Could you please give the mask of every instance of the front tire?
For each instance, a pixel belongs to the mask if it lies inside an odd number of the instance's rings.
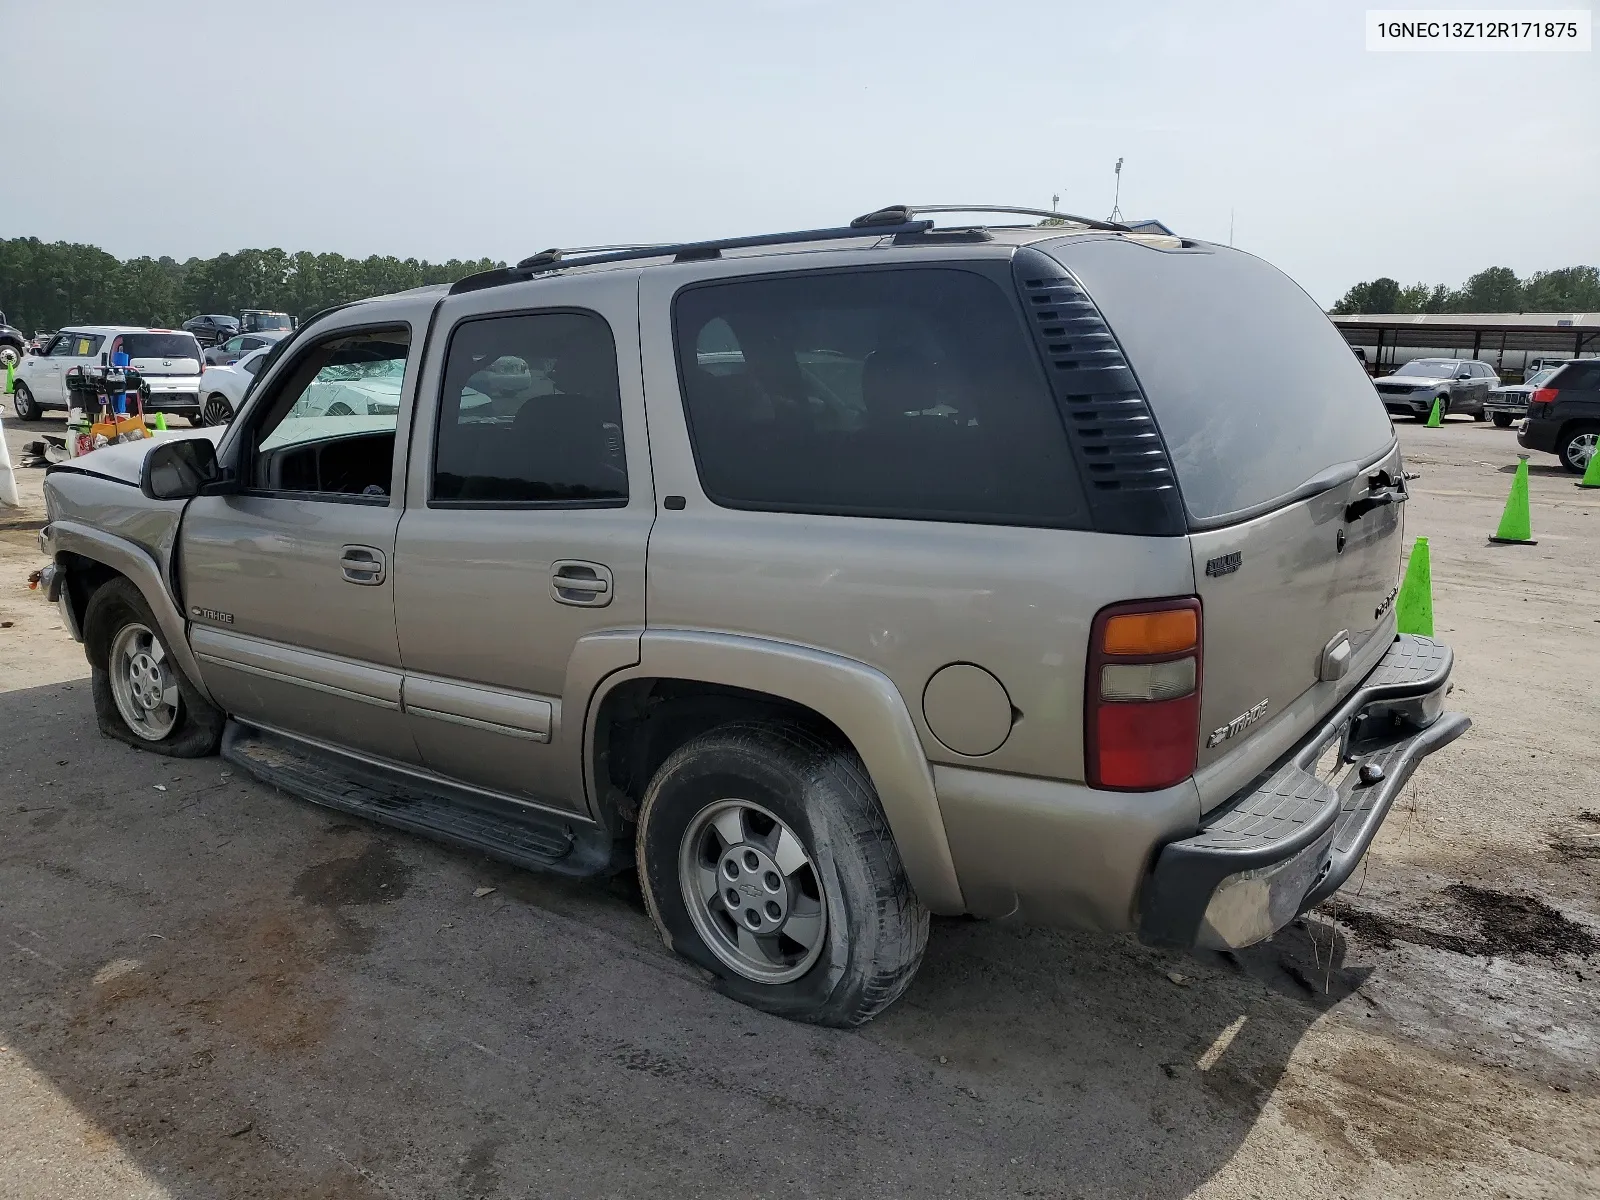
[[[654,775],[641,806],[637,835],[638,872],[650,914],[668,947],[713,973],[726,993],[752,1007],[790,1019],[848,1028],[867,1021],[903,994],[920,963],[927,937],[929,915],[911,889],[873,786],[854,754],[794,723],[739,722],[699,735],[674,752]]]
[[[1511,426],[1513,419],[1511,414],[1507,413],[1495,413],[1493,416],[1493,423],[1498,428],[1507,428]]]
[[[7,367],[15,367],[20,364],[23,355],[19,348],[9,342],[0,345],[0,373],[4,372]]]
[[[1600,425],[1587,424],[1577,426],[1566,432],[1557,448],[1557,453],[1564,468],[1573,474],[1584,475],[1591,458],[1600,446]]]
[[[17,419],[25,421],[37,420],[42,413],[42,409],[34,399],[26,385],[19,381],[14,384],[14,391],[12,397],[12,406]]]
[[[91,662],[91,688],[98,726],[103,734],[134,747],[170,757],[195,759],[217,752],[226,716],[200,694],[173,660],[149,606],[132,582],[120,577],[103,584],[90,599],[84,619],[84,643]]]

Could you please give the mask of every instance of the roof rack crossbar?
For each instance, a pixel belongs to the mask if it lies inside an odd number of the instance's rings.
[[[1129,233],[1129,226],[1117,222],[1103,221],[1068,213],[1023,207],[982,204],[967,205],[907,205],[889,206],[855,219],[851,225],[862,228],[870,228],[897,221],[912,221],[925,214],[948,213],[1000,213],[1033,216],[1073,223],[1096,229]]]

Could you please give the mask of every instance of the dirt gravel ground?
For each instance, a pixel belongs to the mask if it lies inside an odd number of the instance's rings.
[[[24,589],[39,512],[0,511],[0,1184],[14,1198],[680,1196],[1557,1197],[1600,1195],[1600,898],[1600,585],[1600,493],[1579,491],[1549,456],[1535,456],[1531,479],[1536,547],[1489,546],[1516,460],[1514,433],[1454,420],[1443,429],[1399,428],[1415,479],[1407,532],[1431,537],[1438,631],[1458,652],[1454,703],[1477,722],[1463,740],[1427,761],[1349,888],[1303,923],[1237,957],[1163,955],[1122,939],[995,923],[936,921],[924,967],[904,1002],[863,1030],[848,1034],[788,1024],[736,1006],[660,946],[630,879],[580,885],[534,876],[322,810],[236,777],[218,760],[172,764],[94,734],[83,659],[47,605]],[[20,471],[24,492],[37,500],[40,471]]]

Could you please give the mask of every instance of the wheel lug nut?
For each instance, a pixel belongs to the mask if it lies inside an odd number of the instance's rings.
[[[733,889],[729,889],[725,892],[724,897],[730,909],[738,910],[740,904],[740,900],[739,893]]]
[[[769,918],[775,921],[781,918],[782,914],[782,910],[776,902],[772,901],[768,901],[765,907]]]
[[[781,886],[781,880],[776,872],[769,871],[764,874],[763,882],[767,889],[772,892],[777,892]]]
[[[752,851],[747,850],[744,854],[743,858],[746,869],[753,871],[758,870],[760,866],[760,858]]]

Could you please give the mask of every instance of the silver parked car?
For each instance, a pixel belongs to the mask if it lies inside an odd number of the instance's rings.
[[[1375,380],[1374,384],[1388,411],[1426,419],[1437,399],[1443,417],[1455,411],[1470,414],[1480,421],[1487,419],[1486,404],[1490,391],[1500,385],[1499,378],[1488,364],[1475,360],[1453,359],[1418,359],[1405,364],[1392,374]]]
[[[1267,937],[1345,883],[1418,763],[1469,725],[1443,709],[1453,658],[1442,642],[1395,633],[1407,484],[1393,430],[1358,362],[1313,300],[1268,264],[1230,248],[1077,219],[1051,226],[935,227],[923,210],[897,207],[833,229],[682,245],[534,255],[513,268],[328,311],[282,343],[227,427],[106,448],[47,474],[49,588],[92,663],[94,707],[103,733],[156,754],[214,754],[303,798],[539,869],[584,876],[634,867],[662,938],[749,1005],[833,1026],[864,1022],[906,990],[922,956],[930,914],[1009,916],[1134,934],[1159,946],[1241,947]],[[392,381],[395,402],[340,413],[313,394]],[[1206,348],[1224,342],[1267,368],[1241,378]]]

